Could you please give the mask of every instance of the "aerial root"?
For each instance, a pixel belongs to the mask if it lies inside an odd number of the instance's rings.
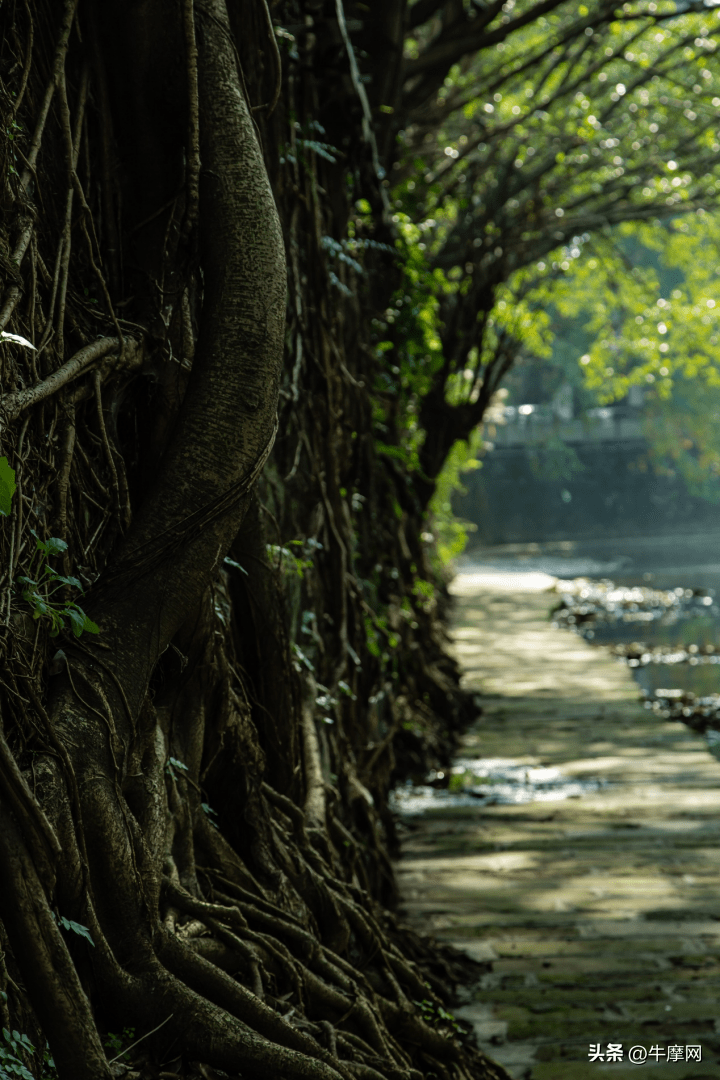
[[[269,983],[269,977],[256,948],[224,925],[222,920],[233,922],[242,931],[248,931],[248,923],[237,906],[225,906],[196,899],[184,889],[166,877],[163,882],[163,890],[166,898],[172,902],[177,910],[197,916],[216,935],[219,940],[241,958],[246,963],[251,977],[253,993],[261,1000],[265,1001],[265,988]]]
[[[404,1037],[430,1055],[447,1061],[459,1058],[459,1050],[448,1038],[429,1027],[416,1013],[400,983],[404,983],[415,996],[427,997],[429,990],[418,974],[385,939],[380,927],[348,897],[334,896],[342,914],[347,916],[363,947],[378,961],[393,1001],[379,995],[364,975],[317,940],[285,913],[271,914],[274,905],[253,896],[254,903],[247,903],[245,891],[225,878],[224,885],[235,897],[213,888],[214,902],[200,900],[166,877],[163,882],[163,897],[177,909],[200,920],[234,955],[244,961],[252,990],[237,982],[189,942],[176,941],[172,961],[166,944],[164,960],[199,992],[272,1041],[333,1062],[340,1051],[362,1058],[364,1072],[353,1071],[353,1075],[373,1077],[377,1065],[385,1069],[385,1077],[396,1076],[407,1080],[413,1073],[410,1057],[400,1044]],[[308,1046],[307,1036],[284,1020],[264,1001],[270,984],[270,971],[276,980],[291,981],[299,1008],[306,1011],[307,1019],[297,1018],[314,1036]],[[358,1034],[338,1029],[349,1022]],[[188,951],[182,960],[175,949],[181,947]],[[277,1006],[280,1000],[271,992],[271,1002]]]
[[[199,994],[272,1042],[311,1059],[332,1064],[332,1055],[316,1041],[292,1026],[249,990],[169,934],[163,934],[159,956],[169,970]]]

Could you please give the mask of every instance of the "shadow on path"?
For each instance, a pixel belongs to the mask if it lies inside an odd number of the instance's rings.
[[[518,1080],[586,1080],[611,1075],[620,1080],[648,1073],[658,1080],[703,1080],[720,1076],[720,766],[701,737],[642,708],[628,669],[601,650],[548,623],[552,580],[539,574],[463,574],[456,579],[455,643],[469,686],[483,693],[484,716],[464,738],[461,758],[507,759],[529,767],[555,767],[566,777],[598,782],[596,789],[579,797],[490,806],[491,797],[472,806],[438,806],[406,820],[408,831],[399,872],[406,913],[414,923],[493,966],[483,980],[478,1000],[463,1007],[459,1015],[475,1026],[482,1047]],[[644,1064],[630,1064],[627,1053],[636,1045],[650,1052]],[[623,1044],[623,1061],[607,1061],[607,1044]],[[590,1044],[599,1044],[605,1060],[589,1061]],[[686,1047],[700,1047],[701,1060],[686,1060]]]

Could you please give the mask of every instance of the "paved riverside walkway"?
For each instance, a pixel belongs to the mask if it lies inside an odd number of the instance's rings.
[[[474,1001],[458,1010],[465,1022],[474,1024],[481,1046],[518,1080],[580,1080],[652,1076],[655,1080],[720,1078],[720,763],[708,751],[706,742],[680,723],[662,720],[641,706],[629,670],[604,651],[549,623],[547,616],[554,599],[542,574],[467,573],[455,578],[454,648],[466,672],[466,684],[482,693],[484,714],[464,738],[460,757],[508,759],[529,766],[557,767],[562,775],[602,784],[576,798],[511,805],[441,806],[410,818],[399,873],[405,911],[415,925],[491,964]],[[589,1061],[589,1044],[623,1044],[623,1062]],[[667,1061],[666,1050],[700,1045],[701,1061]],[[627,1051],[637,1045],[661,1050],[642,1064],[630,1064]]]

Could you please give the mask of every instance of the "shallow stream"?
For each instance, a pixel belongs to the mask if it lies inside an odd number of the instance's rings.
[[[705,735],[710,751],[720,759],[720,598],[720,540],[719,536],[619,540],[580,547],[576,543],[489,550],[481,559],[466,560],[463,570],[514,576],[547,575],[550,588],[555,578],[556,599],[552,622],[575,632],[594,645],[607,648],[629,666],[648,707],[664,717],[681,719]],[[433,808],[563,801],[606,787],[606,780],[569,778],[555,768],[534,768],[510,759],[458,759],[449,772],[433,772],[420,783],[409,781],[392,794],[392,807],[403,816],[415,816]]]
[[[421,814],[431,807],[459,807],[522,804],[532,802],[555,802],[596,791],[605,786],[605,781],[569,778],[555,767],[531,767],[510,759],[461,759],[457,759],[449,772],[431,772],[427,783],[418,785],[409,780],[405,786],[395,789],[392,795],[393,809],[405,816]]]
[[[720,733],[720,605],[716,602],[714,589],[707,587],[689,587],[659,588],[646,582],[642,583],[620,583],[605,579],[598,581],[582,578],[557,582],[558,603],[553,613],[554,624],[572,630],[594,645],[609,647],[621,662],[627,663],[646,700],[646,706],[663,716],[684,720],[697,730],[713,730],[711,742],[714,753]]]

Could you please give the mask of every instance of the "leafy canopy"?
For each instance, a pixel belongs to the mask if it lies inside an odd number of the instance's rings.
[[[460,30],[442,22],[438,5],[417,0],[411,34],[406,40],[405,106],[392,169],[394,214],[405,275],[394,301],[376,326],[380,365],[377,385],[376,430],[380,441],[398,446],[418,479],[436,479],[457,441],[470,438],[514,362],[553,355],[552,308],[574,315],[587,323],[591,361],[582,366],[592,388],[610,401],[653,374],[659,400],[666,400],[673,384],[665,374],[673,329],[654,293],[653,263],[635,270],[616,242],[633,234],[648,252],[695,237],[707,224],[720,194],[720,151],[715,122],[720,105],[719,12],[700,4],[644,3],[618,5],[536,4],[511,0],[482,9],[465,5]],[[711,313],[696,297],[703,290],[695,268],[682,323],[695,325],[683,347],[685,379],[702,368],[707,385],[713,384]],[[616,301],[620,293],[628,311],[644,303],[654,334],[640,333],[622,316],[624,343],[618,340]],[[433,96],[427,90],[444,62],[448,67]],[[456,452],[447,467],[457,478],[460,470]],[[649,368],[639,370],[634,341]],[[614,267],[612,273],[597,273],[602,261]]]

